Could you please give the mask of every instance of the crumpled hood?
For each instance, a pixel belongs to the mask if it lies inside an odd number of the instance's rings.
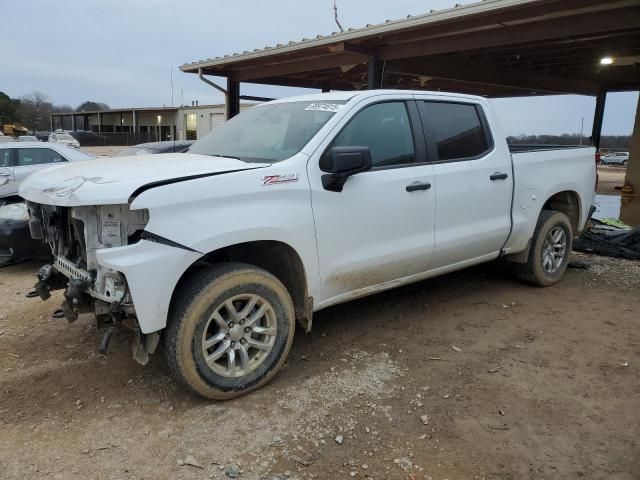
[[[19,189],[19,195],[32,202],[48,205],[67,206],[120,204],[128,203],[130,197],[141,188],[171,181],[257,168],[268,166],[269,164],[247,163],[231,158],[179,153],[140,155],[126,157],[104,158],[81,162],[71,162],[36,172],[23,181]]]

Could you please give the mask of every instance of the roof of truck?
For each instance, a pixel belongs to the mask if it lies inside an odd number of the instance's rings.
[[[336,101],[345,102],[356,98],[361,99],[385,95],[401,95],[407,97],[414,95],[428,95],[464,98],[472,100],[486,102],[485,98],[480,96],[449,92],[421,90],[379,89],[375,90],[351,91],[336,91],[324,93],[316,93],[297,96],[287,97],[255,106],[265,105],[275,103],[281,103],[303,101],[320,101],[325,102]]]

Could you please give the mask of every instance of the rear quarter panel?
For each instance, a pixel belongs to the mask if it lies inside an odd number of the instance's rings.
[[[512,154],[515,176],[515,186],[513,208],[513,232],[505,248],[507,253],[515,253],[525,249],[534,231],[538,218],[543,206],[548,199],[559,192],[568,191],[576,192],[580,200],[580,210],[579,229],[583,229],[587,221],[590,207],[594,198],[596,177],[595,156],[595,149],[590,147],[516,153]]]

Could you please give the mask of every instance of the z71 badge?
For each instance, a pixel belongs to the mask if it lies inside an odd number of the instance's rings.
[[[269,175],[262,177],[262,184],[263,186],[279,184],[297,182],[298,178],[297,172],[292,174],[287,174]]]

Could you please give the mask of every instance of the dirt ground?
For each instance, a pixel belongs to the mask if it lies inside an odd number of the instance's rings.
[[[145,368],[130,359],[130,337],[123,333],[113,340],[106,362],[95,353],[95,330],[88,315],[73,324],[49,318],[60,298],[43,301],[23,297],[32,285],[37,264],[27,263],[0,270],[0,478],[7,479],[313,479],[367,478],[384,479],[637,479],[640,471],[640,263],[574,254],[586,269],[571,268],[562,284],[543,290],[515,282],[505,266],[491,264],[387,292],[319,312],[311,334],[298,333],[287,365],[264,389],[236,400],[216,403],[198,399],[175,386],[158,352]]]
[[[626,172],[626,167],[616,166],[607,166],[599,165],[597,169],[599,178],[597,193],[611,195],[620,195],[622,185],[624,184]]]

